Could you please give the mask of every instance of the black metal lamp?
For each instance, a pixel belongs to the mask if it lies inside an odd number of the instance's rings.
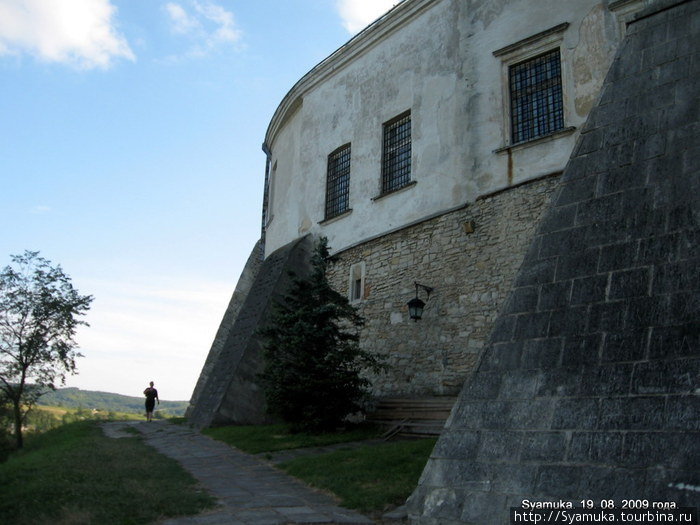
[[[432,287],[426,286],[416,282],[414,282],[416,289],[416,296],[407,303],[410,318],[417,322],[419,320],[422,318],[424,307],[426,303],[418,297],[418,287],[422,288],[427,294],[426,300],[429,299],[429,296],[433,289]]]

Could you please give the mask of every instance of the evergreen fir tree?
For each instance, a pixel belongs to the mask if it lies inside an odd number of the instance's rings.
[[[312,271],[308,278],[294,278],[291,288],[283,303],[277,305],[269,325],[261,331],[266,340],[264,353],[265,367],[260,377],[265,393],[268,411],[291,425],[293,430],[333,430],[350,414],[360,410],[369,382],[361,376],[361,371],[368,368],[377,371],[382,367],[376,357],[360,348],[358,332],[364,321],[346,297],[333,290],[327,280],[326,272],[330,259],[326,238],[322,238],[316,247],[312,260]]]

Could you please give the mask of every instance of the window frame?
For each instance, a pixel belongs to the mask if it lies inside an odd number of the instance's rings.
[[[503,146],[495,150],[496,153],[518,146],[538,142],[549,137],[571,133],[576,128],[566,126],[569,121],[568,95],[571,89],[568,82],[568,67],[563,50],[563,42],[564,34],[569,26],[569,22],[564,22],[534,35],[494,51],[493,55],[501,61],[501,68],[503,111],[502,127],[503,133]],[[559,51],[560,78],[561,89],[562,126],[552,131],[517,142],[513,140],[513,126],[512,103],[510,85],[510,75],[511,67],[523,64],[557,50]]]
[[[380,197],[400,190],[412,184],[412,117],[410,109],[383,123],[382,128],[382,143]],[[394,142],[389,134],[393,130],[405,123],[403,121],[408,124],[408,132],[397,132],[398,137]],[[402,159],[394,160],[398,157],[405,157]]]
[[[510,113],[510,143],[514,145],[531,141],[552,134],[565,128],[564,119],[564,106],[561,64],[561,51],[558,47],[528,59],[508,66],[508,81]]]
[[[350,199],[350,186],[352,154],[351,147],[351,143],[347,143],[339,147],[329,154],[327,158],[326,181],[326,186],[324,206],[324,221],[332,219],[351,211],[349,203]],[[344,207],[332,206],[331,203],[339,200],[344,202]]]
[[[355,304],[361,302],[365,299],[366,285],[366,265],[364,261],[352,264],[349,269],[348,284],[348,300],[351,304]],[[359,286],[355,285],[359,280]],[[359,291],[359,295],[355,293]]]

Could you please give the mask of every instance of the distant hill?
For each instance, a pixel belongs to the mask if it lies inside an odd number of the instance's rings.
[[[96,391],[88,391],[75,388],[63,388],[43,395],[38,401],[39,405],[56,406],[71,408],[79,408],[94,409],[106,411],[133,413],[144,413],[144,398]],[[160,405],[156,405],[156,410],[160,410],[174,416],[183,416],[189,401],[161,401]]]

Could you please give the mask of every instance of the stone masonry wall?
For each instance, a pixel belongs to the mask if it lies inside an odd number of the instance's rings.
[[[388,371],[372,378],[373,394],[377,396],[454,395],[459,391],[465,379],[473,369],[538,221],[558,178],[554,175],[482,198],[463,208],[400,230],[343,251],[329,273],[329,280],[338,291],[347,295],[351,265],[365,261],[364,299],[357,304],[367,323],[361,334],[361,346],[386,358]],[[409,319],[406,304],[415,294],[414,280],[433,287],[422,321],[414,322]],[[473,220],[474,232],[468,234],[464,225]],[[425,293],[420,290],[419,295],[425,301]]]
[[[697,507],[700,502],[700,88],[700,0],[657,2],[628,26],[627,36],[606,79],[598,106],[592,111],[548,209],[529,248],[477,370],[466,383],[408,505],[410,521],[424,525],[498,525],[511,523],[509,509],[528,501],[570,502],[580,508],[580,500],[613,500],[619,509],[624,499],[670,502],[680,507]]]

